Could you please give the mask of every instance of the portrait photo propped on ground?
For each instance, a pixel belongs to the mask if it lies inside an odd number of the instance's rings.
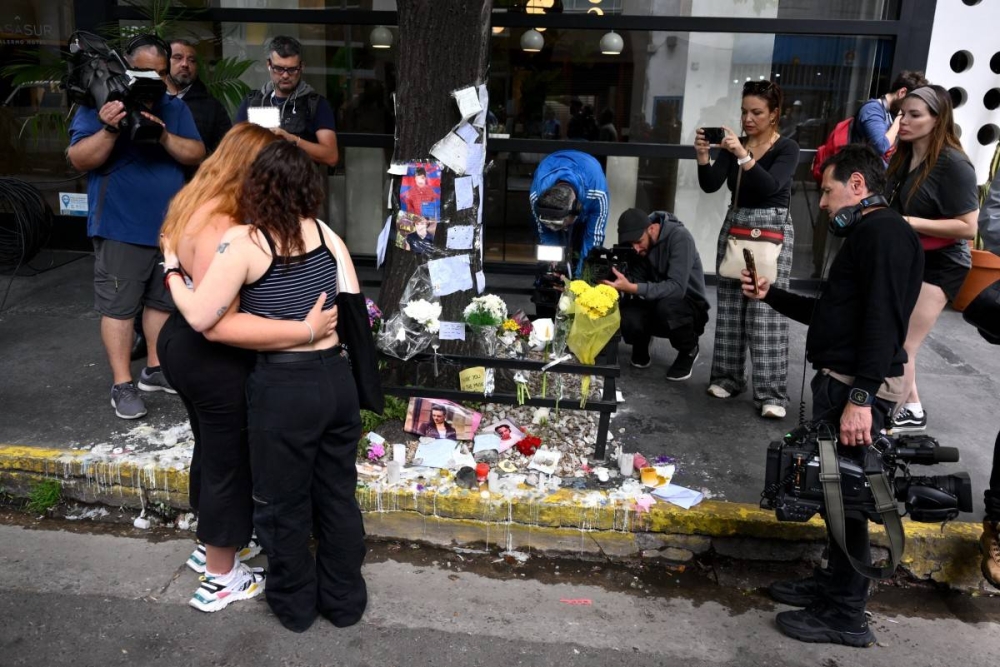
[[[525,437],[524,432],[513,422],[509,419],[503,419],[485,426],[480,431],[485,434],[496,434],[499,438],[500,446],[498,451],[503,452],[511,448],[518,442]]]
[[[441,399],[412,397],[409,402],[404,428],[406,432],[413,433],[422,437],[455,440],[472,440],[482,419],[481,413],[470,410],[453,402]]]

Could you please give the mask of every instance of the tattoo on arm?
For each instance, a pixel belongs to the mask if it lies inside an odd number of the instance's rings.
[[[228,307],[224,306],[225,307],[221,307],[216,311],[217,317],[221,318],[225,313],[228,309]]]
[[[228,242],[224,242],[220,243],[216,251],[220,254],[224,253],[229,246],[231,244]]]

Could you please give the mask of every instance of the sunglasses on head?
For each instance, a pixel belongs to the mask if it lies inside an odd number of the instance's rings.
[[[293,75],[298,73],[302,70],[302,66],[288,67],[283,67],[275,65],[269,63],[269,67],[271,71],[279,75],[279,76],[284,74]]]
[[[774,82],[761,80],[762,81],[749,81],[743,84],[743,95],[752,94],[757,95],[766,93],[775,86]]]

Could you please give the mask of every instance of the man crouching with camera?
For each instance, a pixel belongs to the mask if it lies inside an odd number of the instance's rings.
[[[629,244],[643,265],[630,268],[634,275],[626,276],[614,266],[610,267],[615,280],[602,281],[624,294],[637,295],[635,299],[624,299],[620,302],[622,335],[626,343],[632,346],[631,364],[638,368],[647,368],[651,362],[649,346],[652,336],[667,338],[678,353],[666,376],[668,381],[682,381],[691,377],[693,366],[699,354],[698,340],[707,323],[709,306],[707,300],[702,264],[692,235],[677,218],[666,212],[655,212],[648,216],[641,210],[633,208],[625,211],[618,221],[618,238],[620,247]]]
[[[785,316],[808,325],[806,356],[817,372],[812,382],[813,419],[839,423],[839,454],[863,460],[864,447],[871,445],[873,435],[881,431],[900,395],[906,354],[903,347],[909,320],[920,290],[924,258],[918,236],[898,213],[890,209],[882,193],[886,183],[881,159],[867,146],[850,145],[824,163],[820,207],[830,214],[830,233],[847,238],[834,259],[818,297],[801,296],[769,285],[768,281],[743,270],[743,293],[747,298],[760,299]],[[853,568],[848,557],[832,538],[828,527],[828,567],[805,579],[774,583],[768,590],[777,601],[806,609],[778,613],[776,623],[783,633],[800,641],[834,643],[866,648],[876,642],[865,616],[869,580]],[[848,515],[845,520],[845,545],[853,557],[868,566],[871,562],[867,519]]]

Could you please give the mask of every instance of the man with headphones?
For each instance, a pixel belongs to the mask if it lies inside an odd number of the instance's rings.
[[[784,315],[809,326],[805,354],[817,372],[812,382],[813,418],[839,425],[839,454],[863,460],[864,448],[872,443],[872,435],[882,431],[902,390],[903,365],[907,357],[903,347],[910,317],[919,293],[924,259],[918,236],[881,194],[886,184],[882,159],[868,146],[849,145],[824,163],[820,206],[830,214],[830,233],[846,237],[830,268],[829,276],[816,297],[797,295],[770,285],[766,279],[758,278],[756,293],[749,271],[743,271],[743,293],[747,298],[760,299]],[[782,633],[801,641],[835,643],[861,647],[873,645],[875,638],[864,617],[869,580],[853,568],[847,556],[832,538],[828,546],[828,567],[803,580],[777,582],[768,589],[776,601],[806,609],[780,612],[775,620]],[[846,514],[845,545],[852,557],[867,565],[871,562],[867,519]]]
[[[96,109],[82,106],[72,119],[67,156],[73,167],[88,174],[88,236],[92,237],[95,251],[95,308],[101,315],[101,336],[113,375],[111,403],[120,419],[135,419],[146,415],[145,403],[137,390],[173,392],[160,370],[156,352],[156,338],[174,305],[162,282],[159,231],[170,200],[185,185],[184,166],[198,165],[206,152],[187,104],[167,93],[165,82],[155,98],[127,104],[116,99]],[[162,80],[169,74],[170,46],[154,35],[140,35],[126,45],[124,56],[132,70],[155,72]],[[138,388],[133,384],[130,361],[133,338],[133,322],[141,308],[144,333],[148,343],[148,364],[139,375]],[[144,132],[133,140],[121,121],[141,115],[145,126],[163,128],[157,133]]]
[[[582,270],[583,262],[592,248],[603,246],[605,231],[609,210],[609,199],[607,182],[601,165],[594,157],[578,151],[566,150],[549,154],[536,168],[529,195],[532,212],[535,217],[540,244],[575,248],[579,245],[579,260],[576,266],[577,274]]]

